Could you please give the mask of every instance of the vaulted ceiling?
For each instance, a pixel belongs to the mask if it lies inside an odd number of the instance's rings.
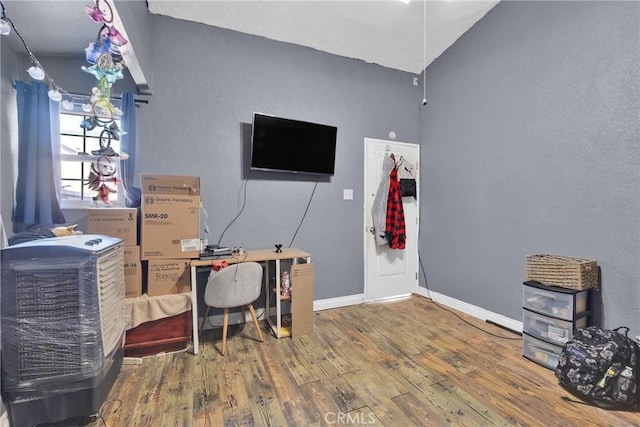
[[[207,1],[171,0],[147,0],[149,12],[202,23],[308,47],[331,53],[417,74],[442,53],[498,3],[498,0],[437,0],[410,0],[408,4],[398,0],[348,1],[326,0],[322,1],[306,0],[283,1],[271,0],[245,1],[213,0]],[[88,40],[96,36],[96,25],[85,15],[84,6],[92,2],[83,0],[3,0],[7,14],[14,22],[33,52],[37,54],[60,55],[82,54]],[[19,49],[19,42],[15,36],[13,42]]]
[[[150,12],[261,36],[271,39],[296,44],[347,57],[355,58],[391,68],[415,73],[419,73],[489,11],[499,1],[427,0],[412,0],[407,4],[398,0],[348,1],[314,1],[310,0],[286,1],[185,1],[148,0]]]

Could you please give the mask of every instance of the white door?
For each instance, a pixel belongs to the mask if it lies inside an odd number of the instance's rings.
[[[364,229],[365,273],[365,300],[370,301],[397,297],[410,294],[418,289],[418,250],[419,198],[419,145],[399,142],[365,138],[365,179],[364,188],[365,196]],[[416,183],[416,198],[411,196],[402,198],[405,221],[406,235],[405,249],[392,249],[387,245],[380,245],[373,234],[380,231],[375,229],[372,213],[372,207],[382,179],[389,176],[383,177],[383,162],[392,153],[398,163],[402,159],[406,165],[413,166]]]

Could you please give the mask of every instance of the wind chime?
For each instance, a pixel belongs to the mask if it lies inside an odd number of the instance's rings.
[[[113,23],[114,14],[111,6],[107,0],[96,0],[94,7],[86,6],[86,10],[90,18],[95,22],[102,25],[98,33],[97,39],[85,49],[86,59],[90,66],[81,66],[82,70],[95,76],[97,80],[97,86],[93,87],[90,99],[92,116],[83,120],[79,126],[89,131],[99,126],[103,128],[99,137],[99,149],[91,152],[99,158],[92,163],[88,181],[88,188],[97,192],[97,196],[106,204],[111,205],[108,194],[117,192],[117,187],[121,182],[116,175],[116,163],[113,158],[118,157],[125,159],[129,157],[124,153],[117,153],[111,146],[111,141],[120,139],[121,132],[115,120],[122,116],[122,112],[111,103],[111,86],[118,80],[122,79],[124,65],[120,48],[128,43],[126,39],[115,27]]]

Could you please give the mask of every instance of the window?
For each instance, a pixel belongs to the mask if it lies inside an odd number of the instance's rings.
[[[81,122],[90,117],[73,111],[64,111],[60,110],[60,153],[61,165],[60,169],[61,187],[61,204],[63,208],[94,206],[100,198],[95,191],[88,187],[89,177],[93,163],[98,161],[101,156],[97,152],[100,148],[100,137],[103,127],[97,126],[91,130],[86,130],[80,126]],[[119,205],[122,192],[120,187],[117,191],[109,193],[109,201],[115,205]],[[111,138],[110,147],[116,152],[120,152],[120,141]],[[117,177],[119,169],[118,158],[114,157]],[[119,119],[116,124],[120,126]]]

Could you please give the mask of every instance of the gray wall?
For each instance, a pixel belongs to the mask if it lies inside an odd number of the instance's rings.
[[[521,319],[521,284],[525,276],[525,255],[537,253],[561,254],[596,259],[601,269],[602,291],[594,295],[599,299],[605,327],[628,325],[636,336],[640,331],[640,213],[639,126],[640,2],[610,2],[501,2],[427,69],[427,85],[429,104],[423,122],[422,221],[420,249],[430,289],[515,319]]]
[[[307,215],[292,245],[312,253],[315,266],[315,300],[363,293],[363,141],[365,137],[386,138],[390,130],[396,131],[398,140],[418,142],[419,129],[418,88],[412,86],[413,75],[297,46],[194,23],[154,15],[152,21],[153,95],[150,104],[140,113],[139,172],[201,176],[203,203],[209,215],[210,241],[216,243],[225,228],[241,209],[243,200],[243,180],[247,180],[247,201],[243,212],[222,238],[221,244],[250,248],[268,248],[279,242],[288,246],[302,218],[315,184],[314,178],[269,173],[247,172],[246,167],[253,111],[338,126],[336,174],[329,179],[320,180]],[[354,201],[342,201],[342,193],[345,188],[354,189]]]

